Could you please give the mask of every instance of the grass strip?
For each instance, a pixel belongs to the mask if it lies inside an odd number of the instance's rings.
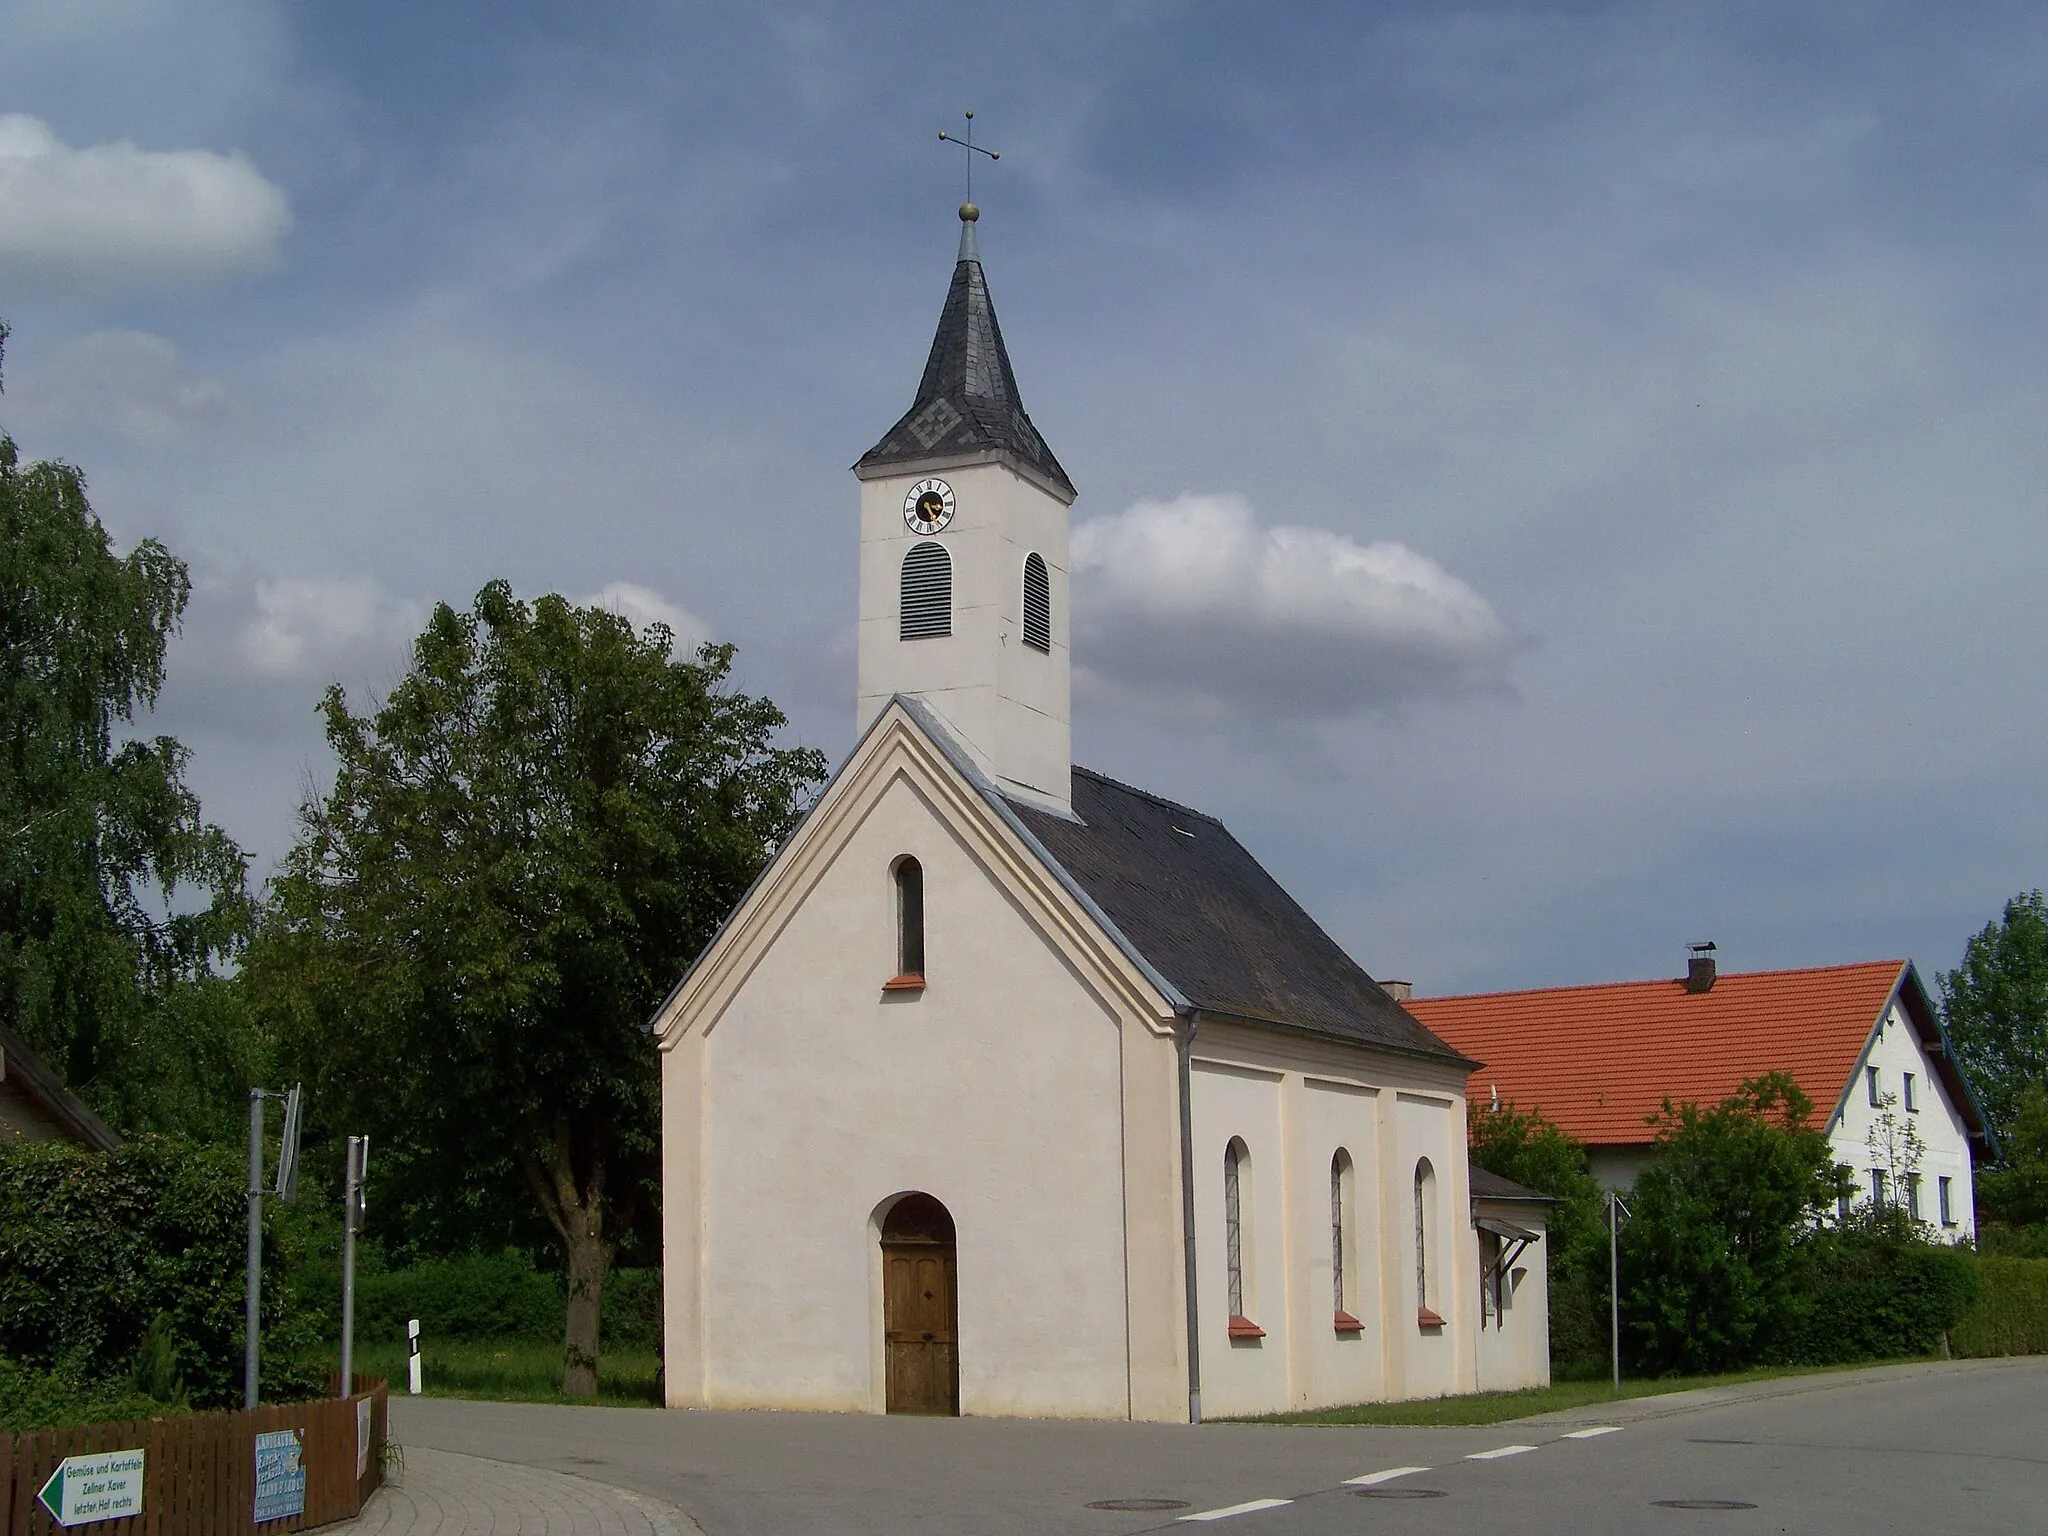
[[[563,1366],[562,1344],[536,1341],[436,1341],[423,1340],[423,1391],[426,1396],[488,1400],[557,1403],[591,1402],[565,1396],[560,1389]],[[597,1403],[615,1406],[660,1406],[660,1354],[644,1349],[600,1350]],[[408,1355],[404,1346],[359,1346],[354,1363],[358,1373],[384,1377],[394,1395],[405,1395],[408,1379]]]

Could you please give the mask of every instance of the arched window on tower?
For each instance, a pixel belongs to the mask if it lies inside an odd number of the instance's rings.
[[[951,632],[951,567],[949,554],[943,545],[932,540],[914,544],[904,558],[901,577],[900,640],[948,636]]]
[[[1022,636],[1024,644],[1043,653],[1049,653],[1051,638],[1049,577],[1046,564],[1041,556],[1035,551],[1028,554],[1024,563],[1022,595]]]
[[[889,985],[897,988],[922,987],[925,974],[925,933],[922,870],[918,860],[907,855],[896,861],[892,871],[895,890],[898,945],[898,973]]]

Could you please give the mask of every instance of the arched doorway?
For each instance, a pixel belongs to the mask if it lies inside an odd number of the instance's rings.
[[[956,1415],[959,1411],[955,1226],[945,1206],[927,1194],[911,1193],[894,1202],[881,1226],[887,1413]]]

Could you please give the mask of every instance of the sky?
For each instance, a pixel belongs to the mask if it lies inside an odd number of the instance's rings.
[[[119,545],[153,535],[190,564],[195,589],[150,729],[183,740],[208,814],[245,844],[259,880],[293,840],[295,806],[331,772],[314,707],[330,682],[369,705],[399,676],[426,613],[499,577],[738,645],[738,684],[787,710],[790,739],[842,756],[854,743],[855,461],[910,404],[952,268],[964,156],[937,139],[975,108],[980,249],[1028,409],[1074,480],[1075,749],[1082,763],[1219,815],[1368,971],[1433,994],[1680,974],[1688,941],[1714,940],[1733,971],[1910,956],[1931,983],[2010,895],[2048,880],[2048,9],[2035,4],[1202,4],[520,4],[513,0],[0,0],[0,315],[11,324],[0,419],[28,455],[76,462]]]

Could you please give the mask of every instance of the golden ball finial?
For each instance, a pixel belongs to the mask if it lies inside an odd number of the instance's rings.
[[[980,211],[977,205],[971,202],[961,204],[959,211],[959,218],[965,223],[972,223],[978,220]]]

